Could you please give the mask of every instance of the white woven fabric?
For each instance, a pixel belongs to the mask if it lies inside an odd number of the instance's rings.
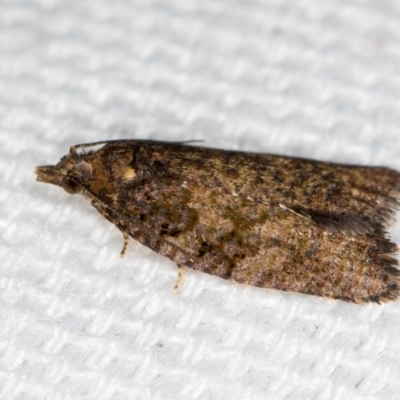
[[[150,138],[164,140],[202,139],[207,146],[277,153],[359,164],[385,165],[400,169],[400,86],[398,73],[400,62],[400,9],[398,1],[242,0],[135,0],[115,1],[16,0],[0,2],[0,311],[0,399],[138,399],[143,400],[232,399],[399,399],[400,387],[400,303],[361,306],[237,285],[189,270],[178,295],[172,291],[178,271],[173,263],[132,241],[127,255],[121,261],[122,235],[79,196],[69,196],[58,188],[34,182],[33,166],[56,163],[72,144],[118,138]],[[400,244],[399,223],[391,230],[393,239]]]

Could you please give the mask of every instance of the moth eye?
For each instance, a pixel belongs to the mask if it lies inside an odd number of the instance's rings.
[[[80,193],[80,186],[78,185],[70,179],[68,177],[64,176],[62,179],[62,186],[65,191],[70,194],[77,194],[79,191]]]

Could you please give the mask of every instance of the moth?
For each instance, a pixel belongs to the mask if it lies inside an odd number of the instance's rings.
[[[394,257],[398,247],[388,238],[386,228],[394,219],[394,214],[399,205],[400,173],[389,168],[347,165],[274,155],[222,150],[198,147],[186,143],[143,140],[117,140],[75,145],[55,166],[40,166],[36,168],[37,180],[62,187],[66,192],[82,194],[98,212],[117,227],[123,233],[124,245],[121,255],[125,254],[130,237],[175,262],[179,267],[178,285],[181,281],[183,268],[188,267],[232,281],[254,286],[308,294],[358,303],[375,302],[379,303],[396,299],[399,294],[399,272],[396,266],[398,262]],[[87,150],[97,145],[104,145],[96,150]]]

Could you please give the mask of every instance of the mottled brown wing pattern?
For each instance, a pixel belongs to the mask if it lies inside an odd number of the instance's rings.
[[[182,265],[227,279],[256,286],[310,294],[360,303],[371,301],[379,302],[396,299],[399,291],[399,277],[395,266],[398,262],[391,256],[398,248],[386,237],[385,227],[393,216],[400,185],[400,175],[395,171],[385,168],[356,167],[283,157],[207,149],[168,143],[141,141],[128,141],[108,144],[96,152],[72,157],[62,171],[67,171],[74,184],[86,189],[86,195],[93,199],[92,204],[109,220],[138,241]],[[90,169],[90,175],[81,173]]]

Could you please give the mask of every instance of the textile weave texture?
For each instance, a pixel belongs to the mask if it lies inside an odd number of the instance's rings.
[[[58,400],[97,399],[184,400],[191,399],[399,399],[400,386],[400,303],[360,306],[325,299],[242,286],[189,270],[177,295],[172,291],[178,272],[174,264],[132,240],[126,257],[118,258],[123,244],[122,234],[95,211],[82,197],[68,195],[58,188],[35,182],[34,166],[56,163],[73,144],[112,139],[202,140],[204,146],[283,154],[347,163],[388,166],[400,170],[400,79],[400,6],[397,1],[239,0],[135,0],[115,1],[15,0],[0,2],[0,320],[0,399],[47,399]],[[400,224],[396,223],[390,231],[394,241],[400,244]]]

